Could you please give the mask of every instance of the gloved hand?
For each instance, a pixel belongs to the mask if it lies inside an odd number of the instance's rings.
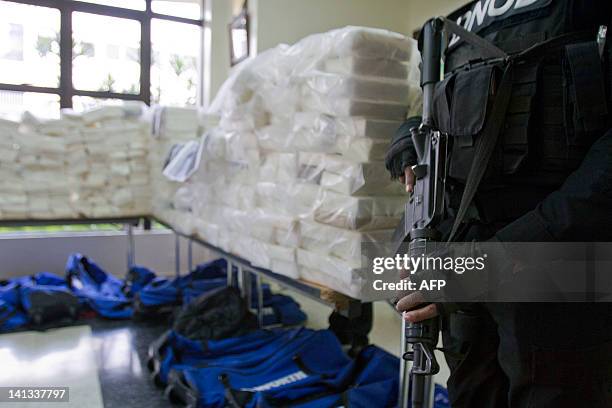
[[[414,175],[410,167],[417,163],[417,157],[410,131],[411,129],[420,125],[423,120],[419,115],[408,119],[400,126],[394,135],[385,157],[385,165],[390,174],[392,179],[398,179],[407,186],[407,191],[412,191],[412,187],[408,187],[414,185]]]
[[[424,257],[428,260],[427,267],[421,267],[412,273],[402,272],[399,277],[409,279],[417,290],[399,293],[396,299],[396,309],[400,312],[406,312],[405,318],[412,323],[428,319],[438,315],[446,315],[458,309],[461,303],[479,302],[494,299],[499,289],[500,280],[501,276],[506,276],[515,265],[505,252],[502,246],[491,243],[466,242],[447,245],[439,242],[439,247]],[[432,282],[444,281],[445,287],[432,286]],[[422,290],[421,282],[426,284]]]

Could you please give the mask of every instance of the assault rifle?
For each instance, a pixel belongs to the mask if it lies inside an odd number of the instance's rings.
[[[421,84],[423,91],[423,118],[420,126],[411,130],[411,135],[417,156],[417,164],[412,167],[416,178],[413,192],[407,204],[402,222],[395,233],[394,243],[408,242],[408,256],[415,257],[430,253],[441,235],[437,228],[444,215],[448,157],[451,141],[448,135],[435,127],[433,102],[435,85],[441,80],[441,58],[443,33],[452,34],[479,49],[482,57],[490,62],[496,62],[503,66],[503,72],[486,125],[476,141],[473,158],[452,228],[447,238],[450,243],[465,217],[492,155],[510,99],[513,58],[488,41],[466,30],[454,22],[442,17],[438,17],[425,22],[418,45],[422,55]],[[414,324],[403,321],[402,334],[402,362],[400,376],[400,407],[407,407],[409,397],[413,408],[426,408],[431,405],[432,385],[431,377],[440,370],[434,354],[439,334],[439,319],[435,318]],[[408,372],[407,361],[412,361],[412,369]],[[410,378],[409,387],[407,382],[408,373]]]
[[[420,126],[411,130],[411,134],[418,160],[417,164],[411,168],[415,175],[415,184],[411,195],[406,205],[403,221],[396,231],[396,241],[408,242],[408,252],[411,257],[418,257],[430,251],[431,242],[440,240],[440,234],[436,228],[443,215],[447,168],[448,136],[434,128],[433,105],[434,86],[441,78],[441,56],[443,21],[439,19],[431,19],[424,26],[418,43],[422,55],[421,84],[423,91],[423,118]],[[431,406],[432,378],[439,370],[434,351],[438,341],[439,331],[439,319],[435,318],[417,323],[408,323],[402,317],[402,356],[400,372],[400,397],[399,406],[403,408],[408,407],[408,399],[410,398],[412,408],[423,408]],[[412,361],[412,367],[408,373],[408,361]]]

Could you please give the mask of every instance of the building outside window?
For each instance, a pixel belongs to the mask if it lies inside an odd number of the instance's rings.
[[[81,110],[105,103],[119,103],[123,100],[141,100],[147,103],[184,106],[198,104],[201,82],[202,35],[201,0],[95,0],[91,1],[47,0],[36,2],[29,0],[0,1],[0,117],[17,119],[26,108],[36,115],[49,118],[58,117],[60,107]]]

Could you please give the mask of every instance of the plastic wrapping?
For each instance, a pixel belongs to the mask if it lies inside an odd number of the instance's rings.
[[[378,59],[354,57],[344,57],[342,58],[334,58],[325,60],[322,64],[321,69],[326,72],[346,75],[369,76],[398,79],[404,81],[408,79],[409,70],[409,65],[396,60],[386,59]]]
[[[301,56],[301,62],[316,59],[326,59],[351,56],[369,59],[387,59],[399,61],[408,61],[413,56],[416,45],[416,41],[396,33],[381,29],[348,26],[343,28],[309,36],[301,40],[291,47],[291,51]]]
[[[365,100],[377,102],[387,102],[396,103],[407,105],[409,100],[411,88],[407,81],[399,81],[380,79],[373,77],[364,77],[345,75],[333,74],[316,71],[304,77],[304,89],[306,93],[311,90],[317,93],[322,94],[332,98],[344,98],[360,100]]]
[[[407,104],[387,102],[376,102],[365,100],[354,100],[347,98],[342,98],[336,99],[312,90],[305,90],[302,105],[303,109],[340,117],[355,116],[376,119],[391,120],[400,121],[405,119],[408,108]]]
[[[39,119],[26,112],[20,123],[1,122],[0,129],[3,135],[1,146],[3,182],[0,184],[0,219],[41,219],[113,217],[146,214],[150,212],[151,199],[149,169],[147,161],[148,147],[148,125],[134,114],[136,108],[143,108],[139,103],[123,106],[102,107],[79,114],[72,112],[64,112],[61,119],[48,121]]]
[[[195,108],[185,107],[178,107],[156,106],[153,111],[153,135],[177,139],[188,139],[198,132],[200,121],[198,113]]]
[[[405,195],[404,188],[398,183],[391,180],[387,173],[383,162],[379,161],[362,163],[349,160],[346,156],[338,155],[314,154],[299,154],[300,174],[315,182],[324,188],[343,195],[368,196]]]
[[[369,230],[394,228],[398,223],[403,213],[406,199],[400,196],[396,197],[356,197],[346,196],[327,190],[321,189],[317,201],[314,211],[314,219],[318,222],[352,230]]]
[[[187,182],[187,191],[178,190],[169,206],[176,208],[169,216],[177,217],[181,208],[187,219],[180,227],[193,230],[204,239],[259,266],[290,277],[310,280],[358,298],[372,298],[362,271],[361,242],[387,240],[404,210],[405,198],[401,185],[392,183],[385,171],[383,159],[389,141],[408,113],[417,110],[421,94],[418,85],[418,54],[414,40],[383,30],[355,27],[348,27],[324,33],[312,35],[291,46],[279,45],[235,66],[206,113],[220,117],[217,127],[209,128],[203,140],[200,166]]]
[[[313,210],[313,203],[315,203],[320,193],[320,187],[310,183],[303,183],[299,182],[289,185],[263,182],[256,184],[256,205],[269,211],[276,211],[281,214],[295,216],[307,216],[312,214]]]
[[[300,225],[300,247],[311,252],[316,253],[323,257],[330,255],[344,260],[361,259],[362,253],[362,243],[390,242],[393,234],[393,230],[382,230],[363,232],[353,231],[322,224],[312,221],[301,220]]]
[[[298,129],[309,128],[315,130],[317,133],[324,134],[335,139],[339,134],[350,139],[363,138],[381,139],[388,141],[403,121],[384,120],[370,119],[362,117],[335,117],[315,112],[299,112],[294,116],[293,129]]]

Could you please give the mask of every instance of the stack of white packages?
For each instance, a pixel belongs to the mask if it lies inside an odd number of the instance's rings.
[[[2,125],[2,183],[0,187],[0,216],[4,219],[44,219],[113,217],[146,214],[150,212],[149,170],[147,160],[147,126],[141,119],[142,105],[129,103],[123,106],[111,106],[99,108],[80,114],[64,111],[61,119],[48,121],[40,120],[28,113],[24,114],[21,123]]]
[[[394,185],[385,170],[383,156],[390,138],[407,114],[419,111],[418,60],[414,40],[383,30],[348,27],[308,37],[292,46],[279,46],[237,66],[213,103],[210,111],[221,116],[219,125],[204,137],[205,146],[201,167],[185,188],[191,192],[183,194],[184,202],[192,201],[196,218],[193,229],[205,239],[274,272],[318,283],[357,298],[368,300],[375,298],[370,283],[374,276],[364,268],[361,250],[361,242],[386,242],[400,219],[406,198],[400,185]]]
[[[157,106],[151,109],[152,137],[150,144],[149,158],[151,177],[152,206],[155,213],[174,225],[188,224],[190,216],[190,206],[185,206],[184,202],[185,192],[177,193],[180,183],[169,180],[163,176],[163,169],[174,147],[192,141],[197,140],[200,133],[200,119],[196,108],[186,107],[167,107]],[[189,233],[189,227],[184,232]]]
[[[383,158],[390,139],[410,110],[417,112],[421,93],[416,80],[418,76],[418,62],[413,41],[397,35],[371,30],[346,29],[335,32],[327,41],[316,41],[312,37],[304,41],[306,47],[319,48],[315,53],[321,56],[313,69],[303,74],[301,111],[294,115],[292,129],[295,140],[307,135],[310,140],[322,140],[329,144],[318,153],[308,154],[301,153],[299,165],[320,187],[312,218],[300,222],[300,247],[296,253],[301,278],[316,282],[361,299],[377,298],[370,284],[374,278],[371,271],[366,269],[362,253],[362,243],[387,243],[402,214],[406,198],[400,185],[391,181],[385,169]]]

